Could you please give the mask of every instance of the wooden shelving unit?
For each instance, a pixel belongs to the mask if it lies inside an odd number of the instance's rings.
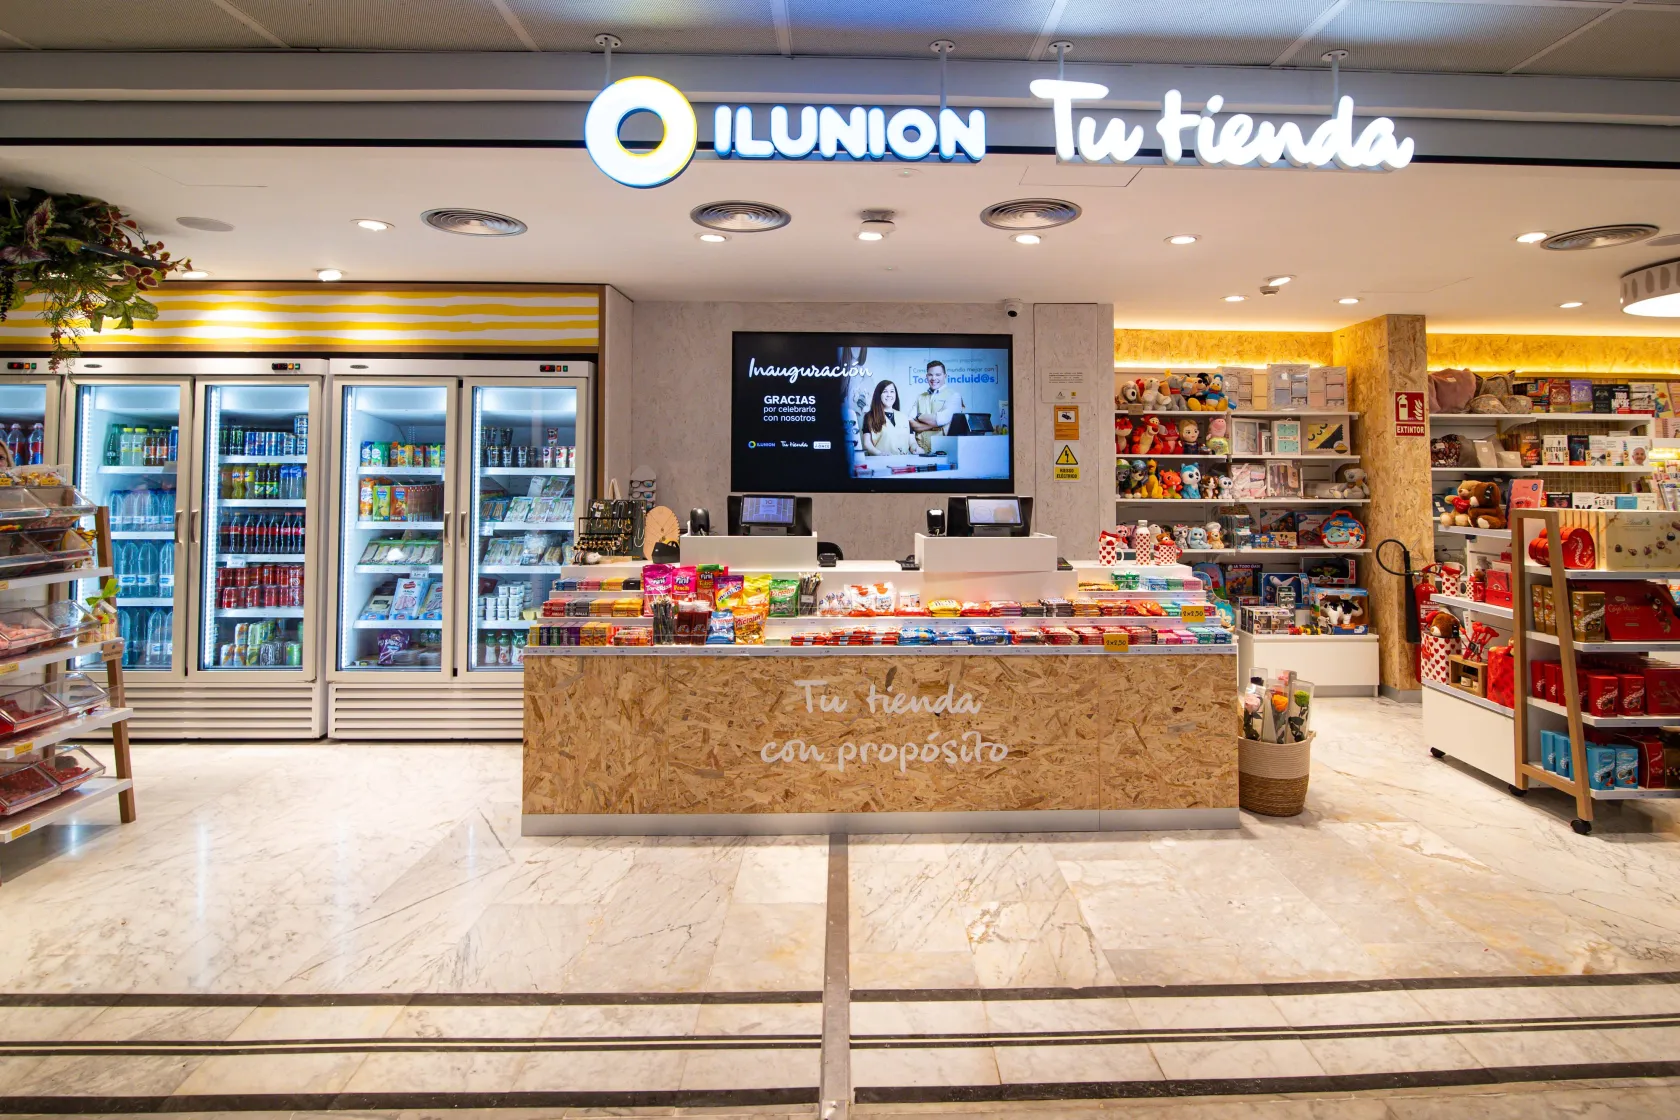
[[[0,816],[0,844],[13,842],[47,825],[69,817],[95,803],[116,797],[121,821],[129,824],[137,818],[128,725],[133,709],[127,706],[121,639],[101,640],[87,639],[0,661],[0,678],[38,668],[49,683],[63,675],[65,665],[85,656],[97,656],[104,664],[108,696],[105,704],[71,719],[0,740],[0,759],[9,761],[34,752],[49,758],[76,737],[109,727],[114,757],[113,776],[92,777],[66,792],[7,816]],[[0,582],[2,589],[42,588],[48,604],[65,601],[78,580],[104,577],[113,571],[113,546],[108,507],[100,507],[94,512],[96,563],[61,571]]]
[[[1565,593],[1555,636],[1533,633],[1530,614],[1531,588],[1536,580],[1548,580],[1555,589],[1568,589],[1572,582],[1590,585],[1595,580],[1680,580],[1680,571],[1600,570],[1569,570],[1564,567],[1559,530],[1560,510],[1550,509],[1513,511],[1513,601],[1516,614],[1514,657],[1515,669],[1513,744],[1515,777],[1511,790],[1521,796],[1535,782],[1558,789],[1576,799],[1576,817],[1571,823],[1577,834],[1591,833],[1595,801],[1680,798],[1680,788],[1592,790],[1588,778],[1584,728],[1646,728],[1680,723],[1680,715],[1655,715],[1595,717],[1583,713],[1577,670],[1577,654],[1612,649],[1617,652],[1661,652],[1676,649],[1675,643],[1633,642],[1577,643],[1574,639]],[[1532,720],[1537,712],[1553,720],[1561,718],[1567,723],[1573,776],[1567,778],[1533,763],[1529,740]],[[1532,697],[1528,659],[1536,650],[1557,651],[1563,680],[1564,704],[1558,705]],[[1549,564],[1542,568],[1526,561],[1524,543],[1533,536],[1526,529],[1533,524],[1547,529]]]

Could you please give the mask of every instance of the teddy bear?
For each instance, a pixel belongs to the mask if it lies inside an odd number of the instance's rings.
[[[1186,418],[1178,421],[1177,426],[1179,441],[1184,454],[1206,454],[1207,450],[1200,441],[1200,426],[1195,419]]]
[[[1191,547],[1190,542],[1191,527],[1184,524],[1174,524],[1171,528],[1172,542],[1182,551]]]
[[[1209,454],[1222,456],[1230,454],[1230,442],[1228,436],[1228,420],[1222,415],[1215,415],[1207,420],[1207,436],[1205,442],[1206,449]]]
[[[1370,498],[1370,490],[1365,469],[1356,466],[1346,465],[1337,470],[1336,475],[1339,492],[1330,496],[1351,499],[1357,498],[1362,499]]]
[[[1146,410],[1155,410],[1168,407],[1169,401],[1161,379],[1157,377],[1144,377],[1137,382],[1139,389],[1139,396],[1138,403]]]
[[[1497,482],[1490,481],[1467,481],[1460,484],[1459,494],[1468,500],[1468,523],[1476,528],[1492,530],[1506,529],[1507,525],[1502,492]]]
[[[1160,496],[1166,498],[1182,498],[1182,477],[1180,473],[1169,468],[1160,472],[1159,477],[1163,492]]]
[[[1199,467],[1196,463],[1192,462],[1186,464],[1179,473],[1181,481],[1181,495],[1184,499],[1193,500],[1200,500],[1202,496],[1200,486],[1202,475]]]
[[[1222,497],[1221,484],[1221,476],[1209,473],[1201,481],[1200,487],[1203,500],[1218,500]]]
[[[1156,444],[1160,433],[1161,426],[1158,417],[1152,415],[1144,418],[1132,428],[1130,452],[1133,456],[1147,455]]]
[[[1469,500],[1467,495],[1463,492],[1467,482],[1460,485],[1458,491],[1443,494],[1443,507],[1440,517],[1440,524],[1444,527],[1469,527],[1471,523],[1469,515]]]

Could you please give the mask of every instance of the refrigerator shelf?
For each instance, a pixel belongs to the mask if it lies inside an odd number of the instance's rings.
[[[111,535],[113,540],[172,540],[175,536],[174,531],[113,531]]]
[[[231,566],[241,566],[245,564],[260,563],[305,564],[306,556],[295,553],[218,553],[217,560]]]
[[[129,607],[168,607],[173,605],[173,597],[143,597],[125,596],[119,594],[117,600],[118,606]]]
[[[535,626],[543,625],[546,620],[536,619],[529,620],[497,620],[491,621],[479,620],[476,624],[479,629],[514,629],[523,630]]]
[[[444,626],[442,619],[421,619],[375,620],[356,619],[352,625],[357,629],[415,629],[438,630]]]
[[[492,575],[540,575],[547,574],[552,575],[559,574],[563,571],[564,565],[541,565],[487,564],[479,566],[478,570],[481,574]]]
[[[371,466],[365,465],[358,468],[358,477],[383,477],[393,475],[439,478],[443,477],[446,467],[414,466]]]
[[[308,504],[306,499],[217,499],[220,505],[227,508],[281,508],[304,509]]]
[[[143,475],[176,474],[178,463],[171,463],[148,466],[128,465],[101,465],[94,468],[99,474],[116,475]]]
[[[443,564],[411,564],[356,564],[353,570],[359,574],[384,574],[401,575],[415,573],[437,574],[443,571]]]
[[[493,475],[519,477],[575,477],[575,468],[545,467],[483,467],[480,472],[485,475]]]
[[[230,465],[251,464],[269,465],[292,464],[308,464],[308,455],[222,455],[217,457],[221,463]]]
[[[249,618],[262,619],[285,618],[304,618],[305,607],[244,607],[242,608],[217,608],[214,616],[221,618]]]
[[[575,527],[575,521],[531,522],[505,521],[486,521],[480,523],[480,535],[489,535],[494,532],[511,531],[527,532],[538,531],[572,531]]]
[[[386,531],[430,530],[435,531],[442,531],[445,527],[445,522],[441,520],[431,521],[393,521],[359,520],[355,522],[356,529],[366,529]]]

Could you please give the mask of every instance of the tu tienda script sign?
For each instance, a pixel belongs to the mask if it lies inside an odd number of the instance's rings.
[[[988,146],[985,111],[864,106],[718,106],[713,109],[712,152],[719,159],[861,161],[983,160]],[[1224,96],[1212,93],[1199,112],[1186,111],[1181,91],[1167,90],[1152,129],[1163,163],[1243,168],[1286,167],[1352,170],[1397,170],[1411,163],[1414,140],[1397,137],[1393,119],[1376,116],[1356,130],[1353,98],[1340,97],[1330,117],[1307,131],[1293,121],[1277,123],[1238,112],[1223,115]],[[673,85],[651,76],[632,76],[614,82],[595,96],[585,117],[584,145],[597,167],[620,184],[641,188],[661,186],[682,174],[699,147],[698,119],[691,101]],[[1146,130],[1115,115],[1102,122],[1090,115],[1074,116],[1075,103],[1105,100],[1109,87],[1093,82],[1041,79],[1029,83],[1032,96],[1050,102],[1055,151],[1060,162],[1127,163],[1145,155]],[[626,119],[643,111],[659,117],[665,134],[652,150],[631,150],[622,143],[618,131]]]
[[[829,691],[830,682],[823,679],[801,679],[791,682],[798,692],[794,712],[842,714],[857,711],[856,733],[842,741],[817,744],[795,737],[767,740],[760,750],[760,760],[769,765],[790,764],[832,769],[844,774],[850,768],[907,772],[912,767],[943,767],[954,770],[1003,763],[1009,756],[1008,745],[986,740],[980,731],[956,724],[907,741],[893,732],[906,716],[921,715],[948,716],[979,715],[984,703],[966,691],[958,693],[954,684],[947,685],[946,692],[929,695],[898,691],[890,682],[884,692],[871,682],[863,695]]]

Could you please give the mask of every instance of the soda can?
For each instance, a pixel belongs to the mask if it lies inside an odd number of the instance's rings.
[[[250,624],[241,622],[235,625],[234,645],[240,649],[244,649],[249,644],[249,638]]]
[[[307,414],[301,414],[294,417],[293,424],[293,431],[296,436],[301,437],[307,437],[309,423]]]
[[[302,658],[301,643],[294,641],[289,641],[284,644],[285,664],[294,667],[301,666]]]
[[[217,664],[222,667],[229,667],[233,665],[235,647],[233,643],[224,643],[219,646]]]

